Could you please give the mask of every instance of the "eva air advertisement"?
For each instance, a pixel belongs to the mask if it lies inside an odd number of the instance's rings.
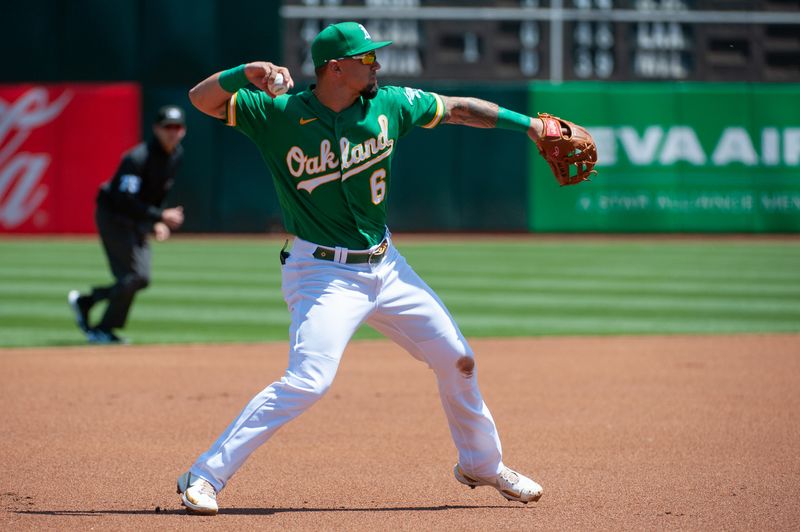
[[[560,188],[534,147],[531,152],[529,228],[534,231],[666,232],[800,232],[800,84],[591,83],[567,83],[556,85],[533,83],[530,94],[530,113],[548,112],[588,127],[598,146],[598,175],[589,183]]]

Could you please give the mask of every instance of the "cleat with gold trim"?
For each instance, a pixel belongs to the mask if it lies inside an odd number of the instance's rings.
[[[542,487],[531,479],[509,468],[504,466],[501,472],[492,478],[483,478],[473,475],[465,473],[457,463],[454,468],[454,475],[457,481],[468,486],[473,489],[478,486],[491,486],[498,490],[499,493],[508,500],[520,502],[524,504],[538,501],[543,493]]]
[[[187,513],[198,515],[216,515],[218,512],[218,507],[216,499],[216,490],[209,482],[201,477],[187,472],[180,476],[177,481],[177,493],[181,495],[182,505],[186,507]]]

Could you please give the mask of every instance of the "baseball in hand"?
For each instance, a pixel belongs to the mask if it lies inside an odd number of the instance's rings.
[[[288,87],[284,80],[284,76],[279,72],[275,77],[274,81],[269,83],[268,87],[271,93],[277,96],[284,94],[288,91]]]

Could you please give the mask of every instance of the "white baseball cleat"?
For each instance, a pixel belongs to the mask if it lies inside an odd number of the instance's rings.
[[[209,482],[200,477],[187,472],[180,476],[177,481],[177,493],[181,495],[182,505],[186,507],[188,513],[202,515],[216,515],[218,512],[218,506],[216,500],[216,490]]]
[[[464,473],[459,464],[456,464],[454,468],[454,476],[459,482],[468,486],[473,489],[478,486],[491,486],[498,490],[502,496],[509,500],[521,502],[525,504],[532,501],[535,502],[539,500],[543,492],[542,488],[538,483],[511,469],[506,467],[498,474],[494,478],[488,479],[478,477]]]

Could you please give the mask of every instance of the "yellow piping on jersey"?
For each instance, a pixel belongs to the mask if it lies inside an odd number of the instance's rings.
[[[235,127],[236,125],[236,101],[238,92],[232,95],[228,102],[228,106],[227,121],[225,125]]]
[[[443,116],[444,112],[444,105],[439,95],[435,93],[430,93],[435,97],[436,103],[436,110],[435,115],[432,120],[428,123],[422,126],[423,128],[427,128],[429,129],[437,126]]]

